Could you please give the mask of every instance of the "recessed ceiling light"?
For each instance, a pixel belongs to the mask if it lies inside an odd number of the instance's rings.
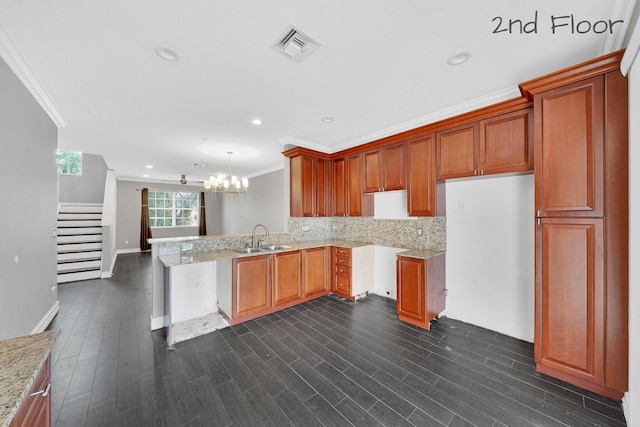
[[[321,121],[325,123],[330,123],[334,122],[335,119],[332,117],[326,116],[328,117],[325,117],[321,118]]]
[[[252,124],[256,125],[260,125],[262,124],[262,120],[258,119],[253,119],[252,122]]]
[[[179,61],[180,58],[178,54],[172,49],[168,47],[164,46],[157,46],[154,50],[157,56],[164,60],[174,62]]]
[[[147,174],[143,175],[143,177],[148,178],[149,176],[150,175]]]
[[[146,165],[145,167],[148,169],[152,169],[154,167],[151,165]]]
[[[469,60],[471,56],[471,52],[470,52],[464,51],[466,52],[461,52],[454,55],[450,57],[447,61],[448,65],[454,66],[459,65]]]

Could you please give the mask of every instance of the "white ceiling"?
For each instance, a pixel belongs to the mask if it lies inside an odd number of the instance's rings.
[[[40,87],[43,98],[50,101],[50,115],[59,114],[59,147],[101,155],[121,179],[177,179],[184,173],[192,182],[227,170],[227,151],[233,151],[232,168],[235,175],[250,176],[283,167],[283,144],[299,145],[331,153],[489,103],[517,96],[517,83],[620,49],[636,0],[540,0],[527,2],[508,0],[401,0],[253,0],[231,1],[197,0],[117,0],[98,2],[82,0],[0,0],[0,54],[22,79]],[[303,62],[298,64],[269,48],[291,23],[320,42],[321,46]],[[573,34],[568,26],[551,29],[551,17],[572,15],[575,21],[625,20],[613,26],[613,34]],[[501,16],[504,29],[509,19],[533,20],[537,12],[537,33],[493,33]],[[169,46],[181,56],[179,62],[167,62],[154,54],[155,46]],[[470,61],[455,67],[447,65],[447,58],[461,51],[472,52]],[[320,121],[326,115],[336,118],[332,124]],[[253,118],[261,118],[262,126],[252,125]]]

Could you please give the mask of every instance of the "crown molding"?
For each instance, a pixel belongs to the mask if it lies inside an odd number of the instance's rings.
[[[64,128],[67,124],[48,94],[31,69],[23,55],[20,52],[4,27],[0,23],[0,56],[32,95],[58,128]]]
[[[335,146],[331,147],[330,154],[339,152],[390,136],[394,135],[460,115],[472,111],[501,102],[521,97],[518,86],[514,86],[480,97],[465,102],[406,122],[347,141]],[[300,144],[298,145],[326,153],[328,148],[318,149],[317,143],[311,146]]]
[[[283,158],[283,162],[280,164],[263,170],[247,176],[248,179],[250,179],[280,170],[284,169],[284,160]]]
[[[288,144],[295,146],[308,148],[322,153],[329,154],[332,152],[329,147],[319,144],[300,138],[288,136],[279,142],[284,146]]]
[[[628,31],[632,31],[631,36],[620,64],[620,68],[623,75],[627,76],[628,73],[637,57],[640,52],[640,18],[635,22],[635,26],[632,28],[628,28]]]
[[[614,34],[606,34],[602,41],[600,52],[600,56],[603,56],[609,53],[623,49],[624,41],[628,31],[632,30],[631,25],[634,11],[636,6],[637,0],[628,0],[624,8],[622,29]],[[614,14],[620,11],[612,11],[611,16],[615,16]]]

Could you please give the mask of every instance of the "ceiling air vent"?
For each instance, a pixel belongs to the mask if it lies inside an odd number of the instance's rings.
[[[273,49],[281,53],[290,59],[298,63],[302,62],[302,61],[320,46],[320,44],[312,38],[295,27],[291,25],[272,46]]]

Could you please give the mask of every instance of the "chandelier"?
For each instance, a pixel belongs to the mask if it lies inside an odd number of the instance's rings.
[[[238,177],[231,174],[231,156],[234,152],[228,151],[229,161],[228,170],[227,174],[220,174],[216,176],[210,176],[209,180],[204,182],[204,187],[214,193],[241,194],[247,194],[249,183],[247,178],[238,179]]]

